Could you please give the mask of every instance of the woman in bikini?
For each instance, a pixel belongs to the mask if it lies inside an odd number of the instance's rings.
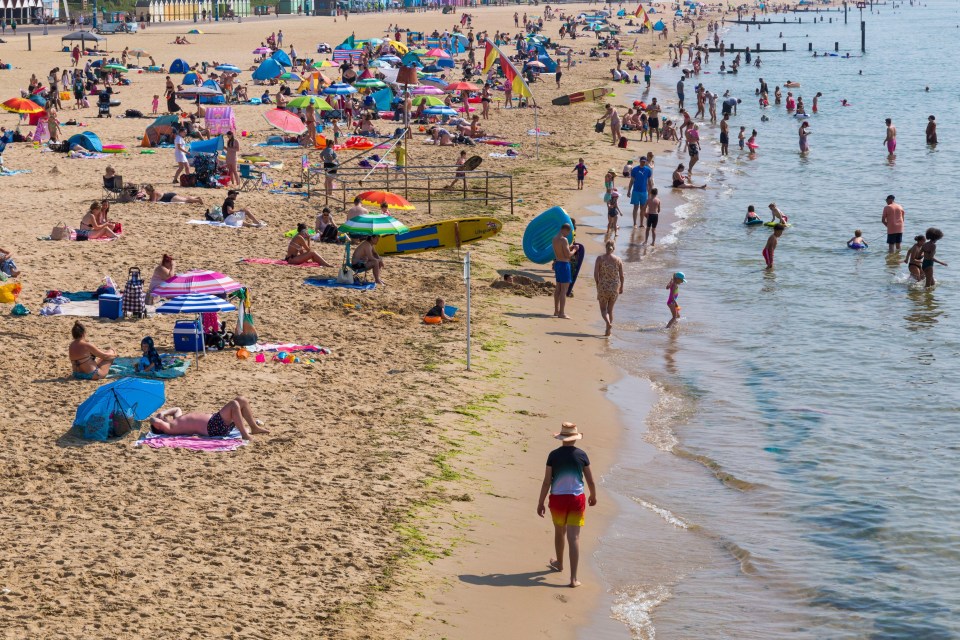
[[[72,376],[77,379],[84,380],[99,380],[104,378],[108,375],[110,367],[117,355],[115,351],[111,349],[102,350],[86,340],[86,328],[77,320],[72,328],[71,333],[73,340],[69,347],[68,352],[72,367]]]
[[[297,265],[309,262],[313,262],[326,267],[334,266],[327,262],[315,251],[311,249],[311,243],[306,223],[299,223],[297,227],[297,233],[291,240],[288,246],[287,254],[284,260],[290,264]]]
[[[201,198],[193,196],[182,196],[172,192],[166,192],[162,194],[156,190],[152,184],[148,184],[143,187],[147,197],[147,202],[154,203],[158,202],[163,203],[172,203],[181,204],[185,203],[192,204],[204,204]]]
[[[706,188],[706,184],[698,186],[691,183],[689,175],[684,175],[685,166],[681,163],[673,173],[672,176],[672,187],[675,189],[692,189],[697,188],[704,189]]]
[[[175,276],[175,262],[171,255],[164,254],[159,265],[155,269],[151,277],[146,298],[146,304],[155,304],[155,299],[153,292],[158,286]]]
[[[915,238],[915,245],[909,248],[904,261],[908,266],[911,277],[918,282],[924,279],[922,267],[923,246],[926,240],[925,235],[917,235]]]
[[[90,240],[107,238],[111,239],[119,237],[112,231],[112,224],[102,224],[98,223],[98,218],[100,214],[101,205],[99,201],[95,201],[90,206],[88,212],[84,215],[76,232],[77,236],[77,240]]]
[[[214,437],[226,437],[233,428],[237,428],[244,440],[250,440],[252,435],[271,433],[263,427],[263,422],[254,418],[248,400],[241,395],[226,404],[216,413],[185,413],[178,407],[165,410],[150,418],[150,423],[154,432],[170,435],[196,435]],[[245,420],[250,430],[244,425]]]

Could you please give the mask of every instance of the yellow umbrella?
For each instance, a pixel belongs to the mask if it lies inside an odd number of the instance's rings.
[[[405,44],[395,40],[389,40],[388,44],[392,45],[396,51],[402,55],[406,54],[410,50]]]

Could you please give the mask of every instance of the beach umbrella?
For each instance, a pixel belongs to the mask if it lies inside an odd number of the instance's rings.
[[[371,61],[368,66],[371,68],[387,68],[391,67],[390,63],[386,61],[381,59]]]
[[[222,64],[215,67],[216,70],[220,71],[233,72],[238,73],[242,71],[239,67],[231,64]]]
[[[162,407],[165,401],[165,386],[163,380],[151,380],[127,377],[102,385],[82,403],[77,408],[73,425],[82,429],[84,438],[106,441],[112,432],[122,435],[133,427],[132,422],[145,420],[155,411]]]
[[[307,128],[303,121],[295,115],[287,111],[279,109],[272,109],[263,114],[264,119],[270,124],[281,131],[295,135],[299,135],[305,133]]]
[[[442,89],[446,87],[448,83],[444,80],[438,77],[432,76],[426,76],[419,79],[420,83],[427,84],[438,87]]]
[[[353,86],[357,88],[373,89],[377,89],[382,88],[387,86],[383,81],[375,78],[366,78],[356,81]]]
[[[332,62],[328,60],[322,60],[312,64],[312,68],[328,68],[334,66]]]
[[[429,95],[420,95],[412,99],[412,105],[418,106],[423,103],[425,103],[427,107],[432,107],[445,106],[443,100],[435,96]]]
[[[395,64],[401,62],[401,58],[394,55],[385,55],[380,57],[376,60],[383,61],[388,63]]]
[[[116,71],[122,73],[126,73],[129,71],[128,68],[120,64],[115,63],[106,64],[103,68],[106,70]]]
[[[39,113],[44,111],[43,107],[31,100],[19,97],[15,97],[0,103],[0,107],[9,112],[21,114],[26,114]]]
[[[104,41],[107,39],[93,32],[81,30],[67,34],[60,39],[63,41],[73,41],[80,40],[82,43],[87,42],[93,42],[95,43]]]
[[[407,53],[409,50],[408,46],[405,44],[395,40],[388,40],[387,43],[391,46],[398,52],[402,55]]]
[[[225,295],[243,288],[242,284],[219,272],[204,270],[192,270],[175,276],[155,287],[152,293],[157,297],[170,298],[192,294]]]
[[[418,75],[426,75],[429,73],[437,73],[442,71],[442,68],[436,64],[432,64],[424,67],[422,71],[418,71]]]
[[[417,208],[400,195],[386,191],[367,191],[358,194],[363,204],[370,206],[379,206],[385,202],[390,209],[401,210],[412,210]]]
[[[439,58],[443,58],[447,59],[451,57],[447,52],[442,49],[438,48],[432,48],[424,53],[425,57]]]
[[[262,55],[270,52],[271,50],[267,47],[256,47],[252,52],[252,54],[257,55]]]
[[[222,91],[219,87],[203,86],[194,86],[176,92],[176,97],[193,98],[204,96],[216,96],[223,95]]]
[[[201,30],[197,29],[192,29],[187,32],[187,34],[194,35],[201,35],[205,33]]]
[[[450,107],[446,106],[433,106],[425,109],[423,113],[429,116],[452,116],[457,114],[456,110]]]
[[[236,311],[236,306],[214,295],[193,293],[177,296],[156,308],[157,313],[171,314],[200,313],[214,313]]]
[[[544,63],[537,61],[531,61],[526,63],[527,68],[528,67],[541,68],[546,68],[546,65]]]
[[[472,83],[463,81],[458,81],[447,85],[445,89],[448,93],[467,91],[475,92],[476,91],[480,91],[480,87]]]
[[[340,232],[358,236],[374,236],[395,235],[408,232],[409,228],[405,225],[391,216],[378,214],[364,214],[348,220],[339,226]]]
[[[287,106],[294,108],[305,108],[311,104],[316,110],[324,111],[333,110],[333,108],[327,101],[320,97],[307,95],[308,96],[299,96],[289,101]]]
[[[438,87],[430,85],[419,85],[411,89],[411,95],[420,96],[432,96],[445,95],[444,91]]]
[[[146,51],[141,48],[137,48],[128,51],[128,54],[136,56],[138,60],[142,56],[149,56],[150,54]]]
[[[279,78],[286,81],[298,81],[296,82],[302,81],[302,77],[296,73],[290,72],[284,72]]]
[[[344,83],[334,83],[322,89],[322,93],[328,95],[348,95],[356,92],[357,90],[351,85]]]
[[[155,119],[151,126],[169,126],[174,125],[179,123],[179,116],[176,114],[169,114],[167,115],[162,115]]]

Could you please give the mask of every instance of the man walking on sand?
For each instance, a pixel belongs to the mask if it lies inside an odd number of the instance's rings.
[[[540,491],[537,513],[542,518],[546,513],[545,502],[549,491],[549,507],[555,530],[555,546],[556,558],[550,560],[549,565],[555,571],[562,572],[565,541],[569,543],[570,581],[569,586],[573,589],[581,584],[577,577],[579,554],[579,539],[587,504],[594,507],[597,503],[596,490],[587,453],[574,445],[582,437],[575,423],[564,422],[560,432],[553,437],[563,442],[562,446],[550,452],[547,459],[544,477]],[[584,488],[584,479],[589,489],[589,499],[585,501]]]
[[[568,238],[572,230],[571,224],[564,223],[552,241],[555,257],[553,265],[556,283],[554,294],[555,311],[553,316],[565,319],[570,318],[565,313],[565,306],[567,295],[572,279],[572,273],[571,260],[574,254],[573,247]]]
[[[904,225],[905,212],[902,206],[894,202],[894,195],[888,195],[886,199],[886,205],[883,209],[881,221],[887,228],[887,235],[888,253],[900,252]]]

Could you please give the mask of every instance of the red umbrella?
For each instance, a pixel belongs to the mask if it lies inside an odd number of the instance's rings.
[[[368,191],[359,194],[362,203],[370,206],[374,205],[379,206],[385,202],[390,209],[403,210],[412,210],[417,208],[401,196],[387,191]]]
[[[284,132],[296,135],[299,135],[306,132],[307,128],[304,122],[297,116],[287,111],[280,109],[272,109],[263,114],[264,119],[273,126]]]
[[[15,113],[24,114],[40,113],[40,112],[44,111],[43,107],[28,99],[17,97],[15,97],[0,103],[0,107],[7,111]]]
[[[473,91],[480,91],[480,87],[469,82],[459,81],[448,84],[445,89],[448,92]]]
[[[447,52],[442,49],[438,48],[433,48],[429,50],[423,55],[426,57],[438,58],[449,59],[451,56]]]

